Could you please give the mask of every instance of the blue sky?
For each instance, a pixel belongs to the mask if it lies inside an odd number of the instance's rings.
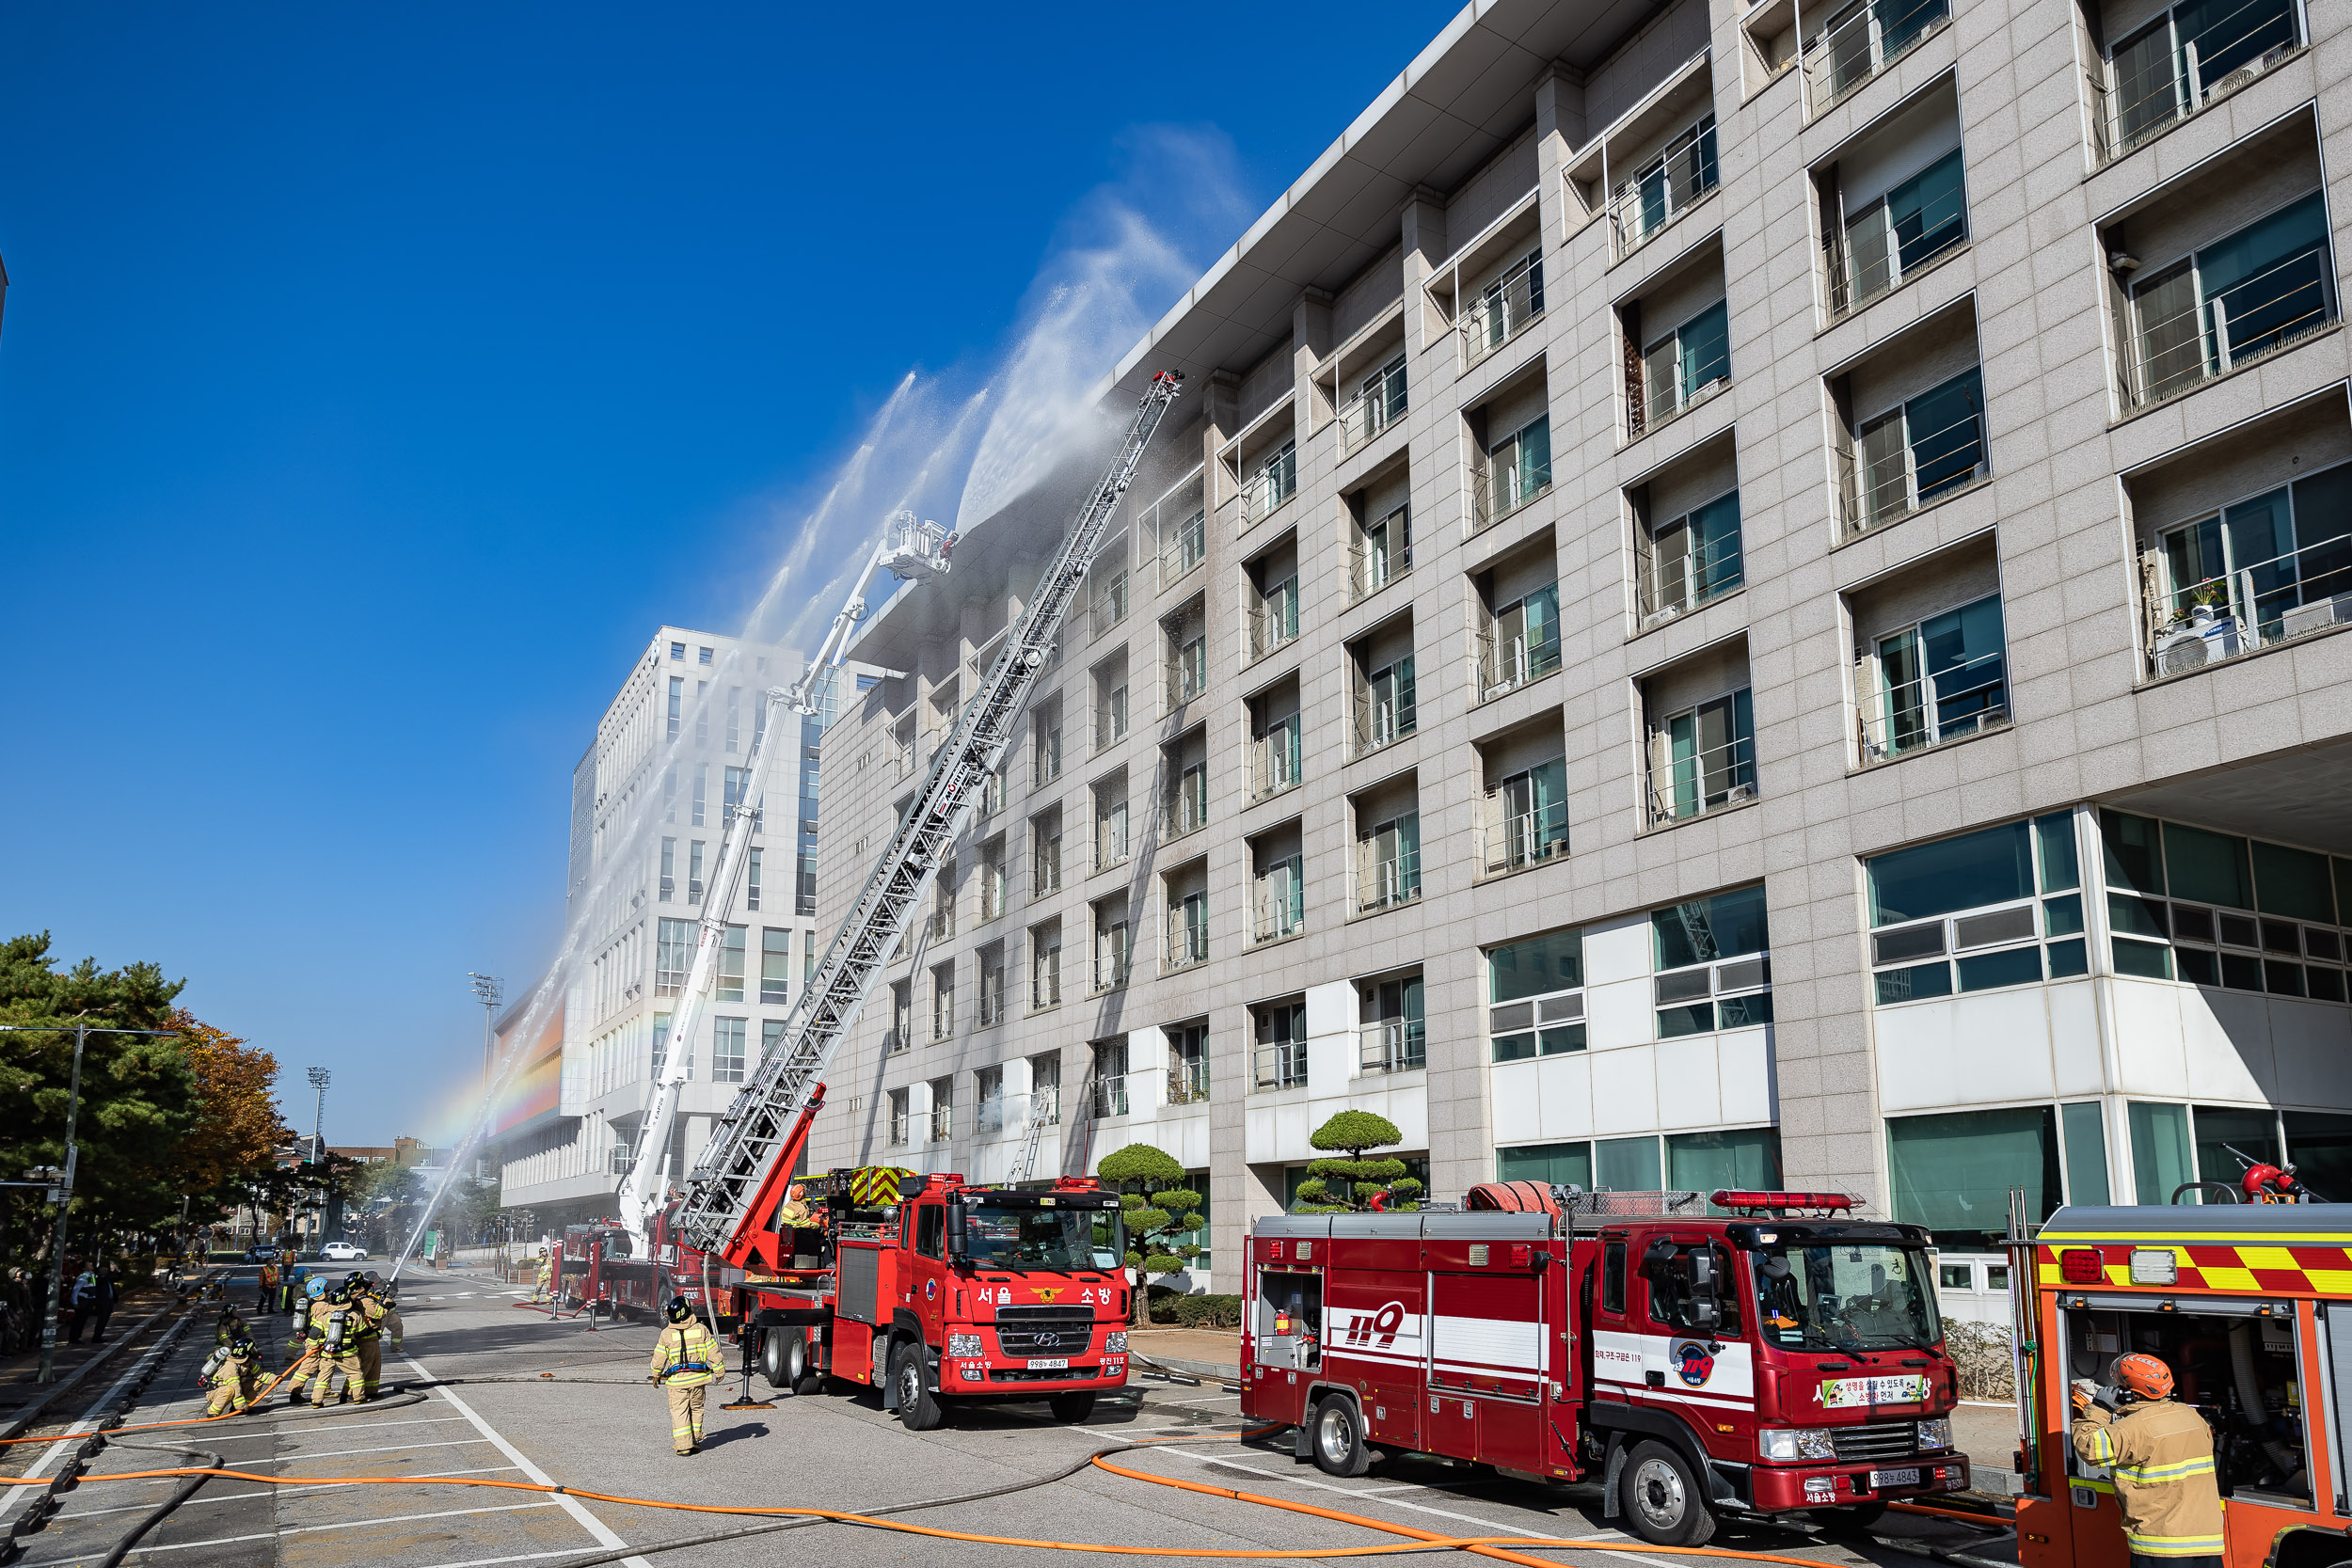
[[[1140,212],[1194,264],[1221,251],[1447,20],[1450,5],[1368,2],[1348,10],[1212,3],[1174,12],[1143,8],[317,8],[17,5],[0,11],[0,253],[11,280],[0,326],[0,561],[6,562],[12,766],[0,769],[0,927],[53,931],[62,957],[161,962],[199,1014],[275,1052],[292,1085],[310,1064],[331,1068],[330,1141],[447,1136],[481,1037],[466,971],[533,975],[560,936],[569,772],[631,657],[662,621],[730,630],[863,424],[911,369],[984,374],[1058,250],[1087,244],[1107,199]],[[287,1109],[307,1129],[310,1093],[293,1088]]]

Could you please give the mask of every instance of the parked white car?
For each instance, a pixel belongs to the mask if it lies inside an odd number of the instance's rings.
[[[337,1241],[325,1243],[320,1250],[320,1259],[328,1261],[344,1261],[366,1260],[370,1255],[364,1247],[346,1241]]]

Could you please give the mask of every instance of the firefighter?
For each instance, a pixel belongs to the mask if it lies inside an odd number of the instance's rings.
[[[403,1351],[405,1325],[397,1307],[397,1283],[385,1281],[372,1270],[365,1275],[370,1293],[383,1308],[382,1330],[389,1336],[390,1348],[395,1354]]]
[[[544,1303],[549,1300],[554,1278],[554,1267],[548,1247],[544,1245],[540,1248],[534,1292],[531,1299],[534,1303]]]
[[[363,1403],[364,1374],[353,1336],[363,1320],[354,1307],[347,1283],[326,1291],[313,1303],[309,1330],[317,1369],[310,1402],[314,1408],[322,1408],[345,1397]],[[339,1387],[335,1381],[339,1372],[343,1380]]]
[[[201,1376],[212,1387],[204,1415],[211,1417],[243,1412],[256,1400],[260,1368],[256,1346],[250,1337],[242,1331],[207,1359]]]
[[[279,1284],[279,1269],[274,1261],[264,1261],[259,1268],[256,1311],[261,1315],[268,1315],[274,1310]]]
[[[792,1228],[809,1228],[822,1224],[807,1200],[805,1184],[795,1182],[789,1187],[786,1203],[779,1209],[779,1218],[784,1225]]]
[[[344,1280],[344,1289],[351,1305],[354,1321],[352,1338],[361,1370],[361,1402],[376,1397],[381,1376],[382,1352],[381,1335],[388,1309],[376,1295],[370,1277],[355,1271]]]
[[[2130,1556],[2134,1565],[2164,1564],[2171,1568],[2221,1568],[2225,1538],[2211,1433],[2201,1415],[2171,1399],[2175,1381],[2170,1368],[2157,1356],[2133,1352],[2116,1361],[2113,1388],[2100,1391],[2082,1379],[2073,1388],[2072,1445],[2085,1462],[2110,1468]]]
[[[700,1452],[706,1388],[723,1368],[721,1353],[709,1330],[695,1316],[683,1295],[673,1295],[664,1312],[669,1325],[661,1333],[650,1365],[649,1381],[665,1387],[672,1418],[674,1449],[681,1457]]]
[[[288,1345],[291,1369],[285,1380],[290,1386],[289,1402],[299,1402],[303,1400],[305,1385],[316,1367],[316,1347],[310,1338],[310,1328],[312,1313],[323,1310],[326,1281],[312,1277],[307,1279],[294,1305]]]

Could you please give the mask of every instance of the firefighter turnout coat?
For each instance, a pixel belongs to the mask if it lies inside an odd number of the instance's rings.
[[[2072,1425],[2072,1444],[2084,1462],[2107,1467],[2111,1472],[2130,1553],[2145,1557],[2182,1558],[2222,1554],[2224,1529],[2210,1429],[2195,1409],[2168,1399],[2134,1402],[2114,1415],[2095,1405],[2083,1412]]]
[[[674,1449],[680,1453],[691,1452],[700,1447],[707,1386],[723,1370],[722,1353],[707,1326],[699,1320],[664,1326],[650,1363],[651,1380],[664,1388],[672,1415]]]

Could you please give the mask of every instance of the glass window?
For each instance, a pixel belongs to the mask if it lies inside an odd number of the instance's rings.
[[[2062,1199],[2054,1110],[2046,1106],[1888,1118],[1887,1131],[1895,1217],[1899,1222],[1928,1226],[1941,1246],[1993,1249],[2007,1230],[2009,1189],[2025,1188],[2030,1219],[2047,1218]]]
[[[2287,1157],[2296,1164],[2298,1180],[2307,1183],[2323,1201],[2352,1201],[2352,1117],[2314,1112],[2287,1111],[2282,1114]]]
[[[1658,1137],[1646,1135],[1639,1137],[1598,1141],[1596,1151],[1597,1185],[1619,1191],[1660,1191],[1662,1185]]]
[[[1673,819],[1684,819],[1730,801],[1738,791],[1752,795],[1756,786],[1751,689],[1745,688],[1666,719],[1664,728],[1670,760],[1669,800],[1659,802]]]
[[[2165,892],[2163,858],[2158,836],[2158,824],[2152,819],[2103,809],[2100,814],[2106,878],[2108,886],[2160,895]]]
[[[1601,1310],[1621,1314],[1626,1307],[1627,1243],[1621,1241],[1608,1241],[1604,1245],[1601,1294]]]
[[[2263,912],[2333,925],[2337,916],[2330,894],[2327,856],[2254,840],[2250,845],[2255,884]]]
[[[2072,812],[2058,812],[2035,818],[2035,828],[2040,847],[2042,892],[2057,893],[2079,887],[2079,872]]]
[[[2254,354],[2275,348],[2334,318],[2332,281],[2323,196],[2315,193],[2233,233],[2134,289],[2139,345],[2139,397],[2144,400],[2169,396]]]
[[[2076,1205],[2104,1206],[2111,1201],[2102,1108],[2098,1101],[2062,1104],[2059,1109],[2068,1182],[2068,1200]]]
[[[1581,929],[1572,928],[1525,939],[1489,950],[1490,1001],[1502,1003],[1581,985]]]
[[[1735,489],[1652,531],[1648,611],[1658,613],[1705,603],[1740,586],[1743,579],[1739,494]]]
[[[1661,971],[1747,954],[1765,952],[1769,946],[1764,886],[1760,883],[1742,889],[1655,911],[1652,915],[1658,967]]]
[[[2136,1201],[2142,1204],[2169,1204],[2175,1189],[2195,1180],[2186,1107],[2177,1104],[2135,1101],[2128,1104],[2127,1118],[2134,1167]]]
[[[2035,891],[2030,825],[2020,822],[1893,851],[1866,860],[1873,927],[2030,897]]]
[[[1859,522],[1869,523],[1899,515],[1980,476],[1986,471],[1980,372],[1975,368],[1867,422],[1858,433],[1856,458],[1860,466]]]
[[[1665,1139],[1667,1174],[1665,1185],[1670,1189],[1709,1194],[1718,1190],[1776,1190],[1783,1180],[1778,1129],[1768,1127],[1667,1135]]]
[[[1651,1321],[1686,1333],[1710,1328],[1731,1337],[1740,1333],[1740,1316],[1728,1249],[1716,1243],[1653,1243],[1645,1252],[1644,1266],[1649,1284],[1648,1315]],[[1721,1321],[1712,1324],[1702,1323],[1695,1308],[1695,1293],[1692,1287],[1694,1260],[1702,1253],[1712,1262]]]
[[[1894,755],[1977,730],[2006,716],[2005,644],[1999,596],[1994,594],[1929,619],[1913,627],[1878,641],[1883,712],[1876,721],[1870,741],[1883,755]]]
[[[2193,1122],[2199,1180],[2236,1187],[2250,1164],[2279,1164],[2283,1157],[2278,1144],[2276,1113],[2269,1109],[2201,1106],[2194,1107]]]
[[[2166,821],[2160,825],[2168,888],[2173,896],[2244,910],[2254,909],[2252,881],[2247,840]]]
[[[1592,1146],[1584,1141],[1497,1148],[1497,1171],[1500,1181],[1523,1180],[1589,1189],[1593,1186]]]
[[[721,948],[715,999],[722,1002],[743,1002],[745,993],[747,927],[730,925],[726,927]]]

